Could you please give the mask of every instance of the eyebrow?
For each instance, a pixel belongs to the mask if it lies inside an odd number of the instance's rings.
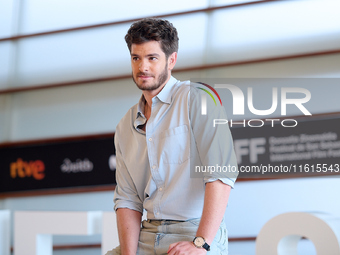
[[[160,55],[156,53],[152,53],[145,56],[148,57],[154,57],[152,56],[160,57]],[[134,57],[141,57],[137,54],[131,53],[131,56]]]

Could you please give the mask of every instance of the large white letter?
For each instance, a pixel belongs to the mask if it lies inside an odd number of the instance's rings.
[[[331,216],[326,214],[317,214],[297,212],[292,213],[287,213],[279,215],[273,218],[266,223],[261,230],[256,239],[256,255],[271,255],[275,254],[282,255],[298,255],[298,251],[297,248],[299,240],[304,237],[312,241],[315,247],[317,255],[340,255],[339,234],[340,220]]]
[[[273,113],[276,110],[278,102],[277,92],[277,88],[275,87],[273,88],[272,97],[272,105],[270,109],[266,110],[258,110],[254,108],[253,101],[253,94],[252,89],[250,86],[248,89],[248,107],[250,111],[254,114],[259,115],[269,115]]]
[[[102,251],[102,255],[105,255],[107,251],[111,250],[119,245],[119,241],[117,228],[116,217],[116,213],[114,212],[104,212],[103,215],[102,236],[102,245],[101,249]]]
[[[14,233],[14,255],[52,255],[53,249],[52,234],[61,235],[88,235],[101,234],[102,212],[43,212],[24,211],[20,212],[15,212]]]
[[[234,85],[226,84],[216,84],[215,88],[225,88],[229,89],[232,94],[233,100],[233,114],[236,115],[243,115],[244,113],[244,97],[243,93],[241,89]]]
[[[306,115],[313,115],[301,104],[308,102],[311,98],[311,94],[309,90],[302,88],[281,88],[281,113],[282,115],[286,115],[286,108],[287,104],[294,104]],[[286,97],[289,92],[301,93],[305,94],[305,97],[300,99],[287,99]]]
[[[10,211],[8,210],[0,210],[0,254],[3,255],[10,255],[10,236],[11,238],[10,229]]]

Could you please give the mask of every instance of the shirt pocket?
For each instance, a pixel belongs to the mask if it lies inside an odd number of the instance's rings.
[[[188,125],[183,125],[163,131],[160,135],[160,143],[161,159],[163,163],[168,164],[180,164],[186,161],[190,158],[190,131]]]

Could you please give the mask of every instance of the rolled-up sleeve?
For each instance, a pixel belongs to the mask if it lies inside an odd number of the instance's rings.
[[[201,167],[203,170],[203,177],[205,183],[219,180],[233,188],[238,174],[237,160],[235,155],[232,137],[228,124],[226,123],[227,117],[224,107],[217,101],[216,104],[208,94],[203,95],[206,96],[207,110],[206,116],[201,114],[202,93],[207,93],[193,87],[190,91],[189,107],[190,111],[190,119],[197,152],[198,151]],[[223,124],[216,124],[214,127],[214,120],[222,120],[218,123],[225,123]]]
[[[114,210],[117,210],[119,208],[128,208],[143,213],[143,203],[140,198],[138,194],[137,189],[133,181],[124,161],[119,144],[119,134],[117,134],[118,130],[117,129],[115,136],[116,160],[116,180],[117,184],[115,189],[114,198]]]

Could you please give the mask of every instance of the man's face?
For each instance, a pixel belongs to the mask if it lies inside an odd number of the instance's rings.
[[[133,79],[139,89],[151,91],[152,90],[156,90],[167,82],[174,64],[173,65],[170,63],[172,54],[167,60],[164,52],[162,50],[159,42],[155,41],[150,41],[140,44],[132,44],[131,49],[131,62]]]

